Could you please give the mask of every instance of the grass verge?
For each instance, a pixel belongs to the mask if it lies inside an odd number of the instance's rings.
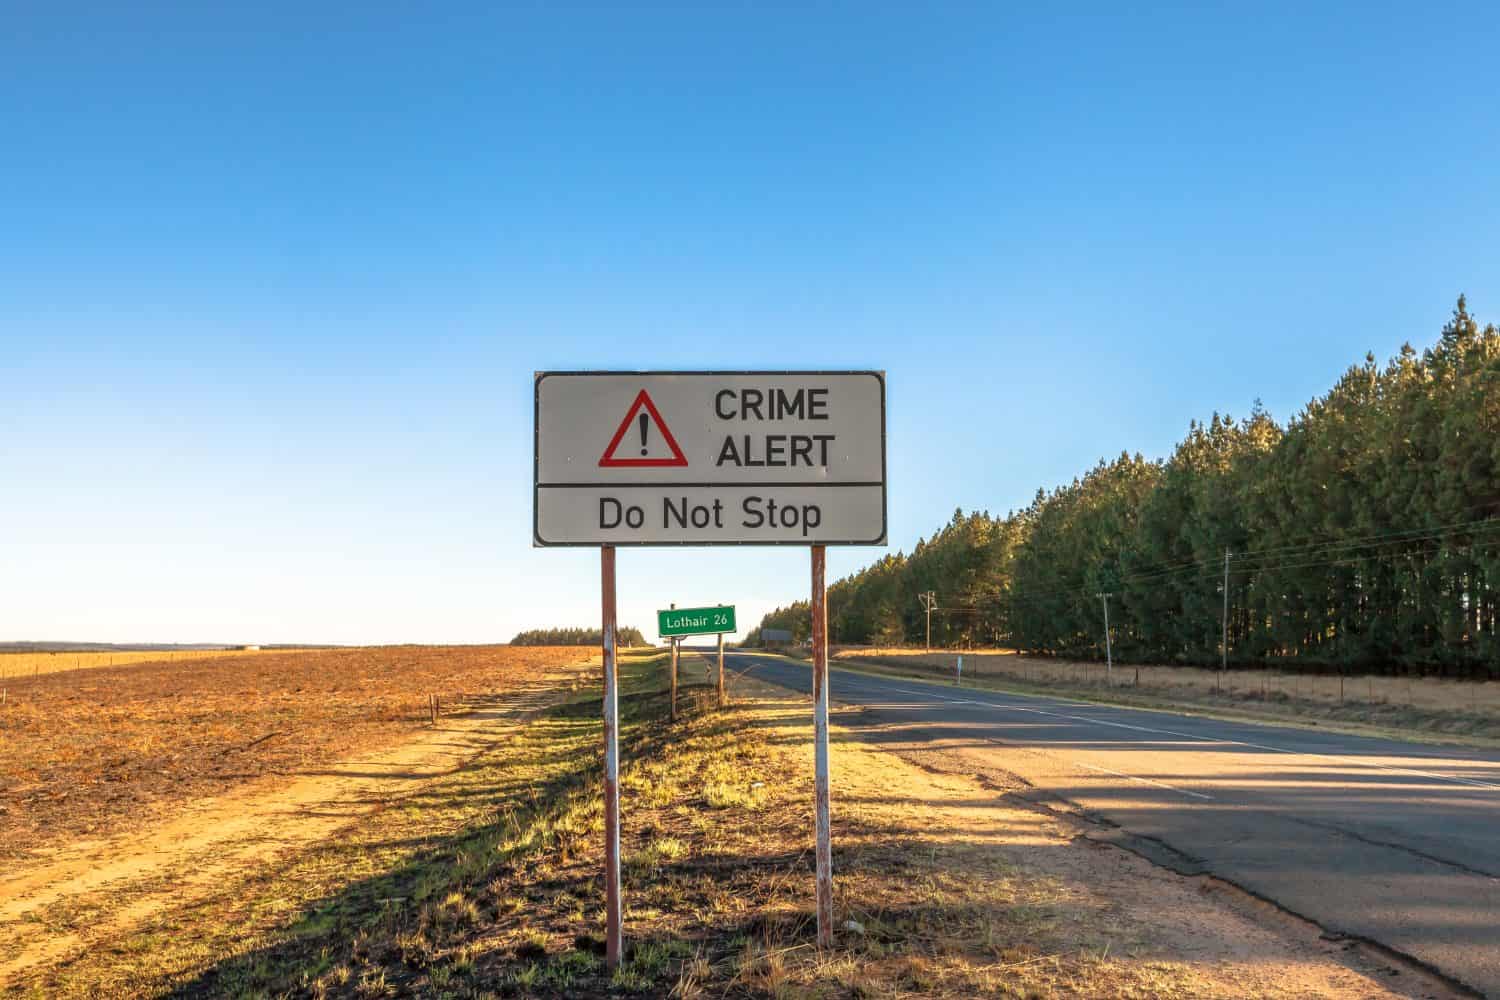
[[[932,780],[888,754],[845,746],[835,824],[839,949],[821,952],[812,943],[809,711],[805,700],[774,690],[716,712],[708,687],[685,686],[683,719],[667,722],[662,657],[642,656],[622,662],[622,836],[628,953],[619,969],[607,970],[602,959],[602,818],[597,690],[588,690],[523,725],[459,771],[432,780],[351,826],[343,837],[244,875],[210,900],[161,914],[118,938],[94,940],[75,957],[29,976],[14,992],[39,997],[486,997],[723,996],[821,997],[946,996],[1244,996],[1244,984],[1217,978],[1154,941],[1152,928],[1082,885],[1030,870],[994,847],[997,819],[965,784],[936,821],[923,802]],[[689,659],[683,677],[698,679]]]

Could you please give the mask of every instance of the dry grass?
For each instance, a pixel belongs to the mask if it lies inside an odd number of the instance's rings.
[[[1282,671],[1274,669],[1232,669],[1225,672],[1187,667],[1115,665],[1110,697],[1144,696],[1169,703],[1227,706],[1288,718],[1307,717],[1367,723],[1378,726],[1444,734],[1500,738],[1500,683],[1361,675],[1344,677]],[[963,677],[969,681],[1001,681],[1042,688],[1101,693],[1111,687],[1105,664],[1020,656],[1013,650],[983,650],[924,653],[921,649],[846,647],[834,651],[833,659],[851,664],[869,663],[952,679],[958,656],[963,658]]]
[[[604,998],[630,994],[659,996],[892,997],[916,993],[945,997],[1192,997],[1265,995],[1279,970],[1272,955],[1261,979],[1244,983],[1164,942],[1137,915],[1122,914],[1089,886],[1031,872],[997,849],[996,815],[974,811],[974,787],[954,785],[945,811],[934,815],[919,803],[937,780],[889,755],[866,749],[840,753],[840,803],[835,815],[838,925],[855,920],[833,952],[815,948],[810,917],[811,870],[807,704],[782,692],[715,713],[708,690],[688,687],[683,721],[667,723],[659,658],[626,660],[622,698],[622,788],[628,954],[613,973],[602,962],[601,824],[597,691],[541,717],[475,760],[315,850],[225,887],[220,899],[160,916],[125,939],[97,941],[74,960],[30,976],[17,987],[47,996],[403,996]]]
[[[428,693],[439,693],[450,711],[492,697],[553,667],[587,658],[593,651],[584,647],[385,647],[223,655],[44,674],[11,685],[0,718],[0,858],[15,857],[85,836],[96,837],[136,825],[177,801],[216,794],[268,773],[286,774],[333,759],[352,750],[396,741],[426,720]]]
[[[277,652],[269,650],[204,650],[196,651],[16,652],[0,652],[0,686],[12,681],[19,682],[40,675],[82,669],[140,664],[169,664],[174,662],[265,655]]]

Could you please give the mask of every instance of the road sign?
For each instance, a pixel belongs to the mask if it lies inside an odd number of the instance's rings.
[[[877,545],[886,540],[884,373],[846,372],[540,372],[535,377],[534,540],[535,545]]]
[[[622,955],[619,843],[615,548],[634,545],[807,545],[811,554],[814,721],[817,941],[821,948],[833,943],[833,904],[829,806],[826,545],[884,545],[887,536],[884,374],[876,371],[540,372],[535,374],[534,545],[601,547],[605,767],[606,963],[615,969]],[[660,635],[719,634],[718,704],[725,704],[722,635],[736,629],[733,607],[659,611]],[[674,638],[671,669],[672,713],[676,718],[677,643]]]
[[[701,608],[658,610],[658,634],[662,637],[732,633],[737,631],[734,606],[717,606]]]

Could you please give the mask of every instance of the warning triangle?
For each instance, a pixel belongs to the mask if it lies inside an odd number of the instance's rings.
[[[641,389],[610,441],[598,463],[599,467],[686,467],[688,461],[646,390]],[[651,457],[652,427],[653,422],[661,440],[670,450],[671,456]],[[622,447],[628,436],[629,443]],[[644,457],[637,457],[636,450]]]

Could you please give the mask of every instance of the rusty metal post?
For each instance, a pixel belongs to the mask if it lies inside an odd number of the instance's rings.
[[[816,857],[816,907],[817,941],[819,948],[833,945],[833,897],[831,864],[829,756],[827,611],[825,581],[825,546],[815,544],[811,549],[811,617],[813,664]]]
[[[618,705],[617,652],[616,553],[613,546],[601,546],[604,759],[605,763],[604,799],[606,918],[606,958],[609,968],[616,968],[620,963],[622,951],[619,807]]]
[[[721,708],[726,704],[724,661],[724,636],[721,632],[717,638],[717,705]]]
[[[678,677],[679,640],[674,637],[671,641],[670,676],[670,697],[671,719],[675,721],[678,716],[677,703]]]

